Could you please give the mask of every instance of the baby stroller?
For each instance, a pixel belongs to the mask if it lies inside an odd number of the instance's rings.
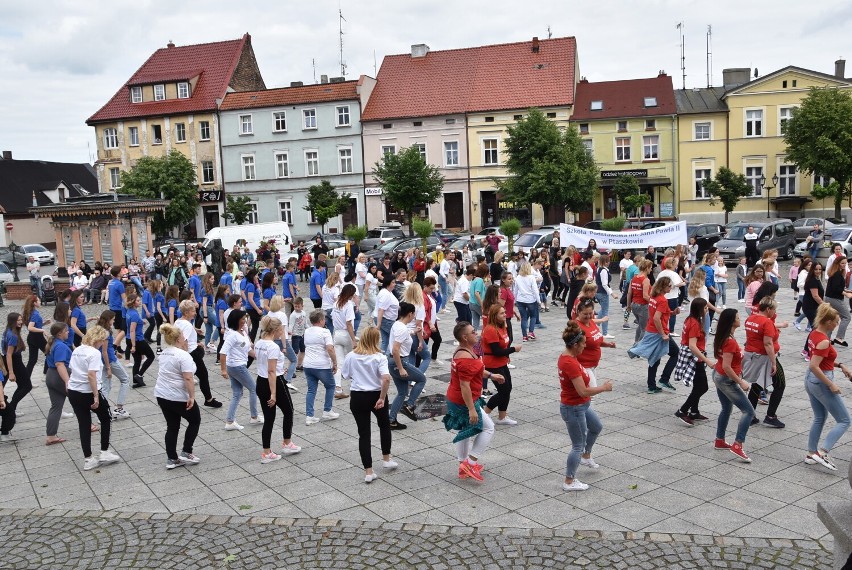
[[[41,278],[41,282],[42,296],[41,300],[42,304],[52,302],[56,303],[57,297],[53,279],[51,276],[47,275]]]

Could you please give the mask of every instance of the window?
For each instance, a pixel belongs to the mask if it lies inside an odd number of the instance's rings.
[[[546,115],[547,118],[556,118],[556,113],[554,112],[548,112]]]
[[[153,144],[157,145],[162,144],[162,129],[161,125],[152,125]]]
[[[643,136],[643,160],[659,160],[659,135],[654,135],[652,136]]]
[[[139,134],[138,127],[129,127],[129,132],[130,146],[139,146]]]
[[[483,139],[482,143],[483,145],[483,165],[498,165],[498,143],[497,139]]]
[[[484,122],[489,123],[493,123],[495,119],[494,116],[487,116],[484,118]]]
[[[426,144],[424,143],[416,143],[412,145],[412,146],[418,149],[419,152],[422,160],[426,163],[427,163],[426,149]]]
[[[132,103],[138,103],[142,102],[142,87],[131,87],[131,99]]]
[[[209,121],[200,121],[200,140],[205,141],[210,140],[210,125]]]
[[[319,170],[318,151],[313,150],[311,151],[305,151],[306,175],[309,176],[319,176]]]
[[[413,121],[412,125],[415,127],[421,127],[423,124],[423,122],[421,121]]]
[[[316,117],[316,113],[315,109],[306,109],[302,111],[304,120],[303,125],[303,129],[317,129]]]
[[[694,140],[711,140],[711,122],[695,122],[694,125]]]
[[[103,130],[104,142],[104,149],[113,149],[118,148],[117,129],[113,128],[108,128]]]
[[[831,182],[831,177],[819,174],[814,174],[814,180],[813,182],[814,186],[819,185],[824,188],[828,187]]]
[[[215,182],[215,179],[213,163],[212,161],[201,161],[202,171],[202,182],[206,184],[213,183]]]
[[[256,180],[255,163],[255,159],[254,155],[242,155],[243,175],[243,180]]]
[[[184,123],[176,123],[176,142],[186,142],[186,127]]]
[[[381,152],[382,156],[386,155],[391,154],[391,155],[396,154],[396,149],[395,145],[384,145],[381,148]]]
[[[762,136],[762,132],[763,110],[746,110],[746,137],[758,137]]]
[[[239,119],[240,121],[240,135],[248,135],[253,134],[252,115],[240,115]]]
[[[656,123],[655,119],[649,119],[645,121],[645,124],[646,130],[655,130],[656,128]]]
[[[116,168],[109,168],[110,180],[110,189],[118,189],[120,186],[120,169],[116,167]]]
[[[590,105],[590,110],[594,111],[598,111],[603,109],[603,103],[602,99],[597,101],[592,101]]]
[[[287,130],[286,123],[286,112],[283,111],[279,112],[273,112],[274,132],[283,132]]]
[[[344,105],[342,106],[336,106],[337,127],[350,126],[350,109],[348,105]]]
[[[616,153],[616,161],[631,161],[631,156],[630,137],[618,137],[615,139]]]
[[[761,178],[763,174],[763,167],[746,167],[746,171],[745,175],[748,183],[752,188],[751,196],[762,196]]]
[[[778,130],[779,136],[785,135],[786,123],[792,117],[793,107],[785,107],[779,109],[779,128]]]
[[[449,118],[445,120],[445,124],[454,124],[456,123],[456,119],[454,118]]]
[[[778,191],[780,196],[788,196],[796,194],[796,165],[781,165],[779,169]]]
[[[584,139],[583,138],[582,143],[585,149],[589,156],[593,157],[594,156],[593,147],[593,140],[591,139]]]
[[[154,101],[161,101],[165,99],[165,87],[163,84],[154,85]]]
[[[617,121],[617,131],[620,132],[626,132],[628,129],[628,122],[626,121]]]
[[[445,162],[446,166],[459,166],[459,145],[457,141],[450,141],[444,142]]]
[[[290,176],[289,167],[289,157],[287,152],[275,152],[276,174],[276,178],[286,178]]]
[[[695,199],[708,199],[712,197],[706,188],[704,188],[704,181],[712,177],[712,173],[711,169],[695,169]]]
[[[384,129],[389,129],[393,128],[393,124],[391,123],[385,123],[387,124],[383,124],[382,127]]]
[[[792,80],[792,87],[797,87],[797,80],[793,79],[795,80]]]
[[[339,170],[341,174],[353,173],[353,154],[351,148],[338,148],[339,160]]]
[[[248,205],[249,209],[247,217],[247,224],[258,224],[258,216],[257,203],[253,202]]]
[[[178,98],[189,98],[190,94],[189,91],[189,83],[185,82],[179,82],[177,85],[177,90]]]
[[[579,125],[579,130],[580,134],[589,134],[589,124],[587,123],[582,123],[580,124]]]
[[[645,97],[644,100],[644,106],[647,107],[656,107],[657,105],[657,98],[655,97]]]
[[[292,206],[290,201],[279,201],[279,205],[280,217],[281,221],[289,224],[293,224],[292,217]]]
[[[522,120],[523,116],[524,115],[516,114],[518,115],[513,115],[513,120],[518,121]]]

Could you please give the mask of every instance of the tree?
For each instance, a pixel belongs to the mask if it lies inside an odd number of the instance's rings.
[[[823,215],[825,218],[825,198],[835,198],[839,191],[839,184],[835,181],[824,187],[819,184],[815,185],[811,192],[811,196],[815,199],[823,201]]]
[[[350,205],[351,193],[338,194],[333,186],[327,180],[323,180],[320,184],[309,186],[307,199],[308,203],[304,208],[307,211],[312,211],[315,219],[321,226],[321,233],[325,233],[325,225],[331,219],[340,215],[348,209]]]
[[[610,218],[606,219],[601,222],[601,229],[606,231],[617,232],[621,232],[626,224],[626,219],[621,216]]]
[[[507,237],[508,241],[508,249],[510,256],[513,252],[514,242],[521,229],[521,222],[516,218],[509,218],[501,223],[499,227],[501,233]]]
[[[199,203],[195,167],[189,159],[177,150],[173,150],[164,157],[143,157],[129,170],[121,173],[121,190],[141,198],[170,200],[164,212],[155,214],[152,226],[155,233],[162,236],[170,233],[175,226],[182,227],[195,219]]]
[[[387,153],[374,167],[374,177],[382,187],[387,202],[403,212],[409,224],[409,231],[413,236],[413,213],[415,209],[435,203],[441,195],[444,179],[436,167],[428,164],[423,160],[418,147],[413,146],[402,150],[397,154]]]
[[[434,233],[434,224],[429,219],[421,218],[412,221],[412,227],[414,234],[421,238],[422,244],[421,248],[425,256],[428,250],[428,238]]]
[[[576,212],[590,209],[598,183],[599,173],[592,156],[585,147],[577,129],[571,125],[564,133],[538,109],[530,109],[526,117],[507,129],[508,135],[504,142],[507,156],[506,165],[509,176],[502,180],[495,180],[495,184],[507,199],[523,204],[538,203],[545,207],[554,206]]]
[[[622,214],[625,215],[629,212],[635,212],[640,209],[651,200],[648,195],[641,192],[641,188],[638,182],[633,176],[622,175],[617,178],[613,187],[613,191],[621,203],[622,209]]]
[[[353,241],[354,243],[358,244],[365,239],[368,233],[368,229],[367,226],[361,226],[351,225],[344,229],[344,233],[348,239]]]
[[[834,218],[840,218],[843,198],[850,196],[849,182],[852,177],[852,94],[833,88],[812,88],[809,94],[784,125],[784,138],[787,158],[796,164],[799,170],[807,174],[816,174],[832,178],[838,185],[838,191],[834,197]]]
[[[238,225],[242,225],[247,221],[252,210],[251,205],[251,199],[246,196],[242,196],[234,197],[228,194],[225,210],[223,216],[228,222]]]
[[[715,205],[716,201],[721,201],[725,215],[725,223],[728,222],[729,213],[733,211],[741,198],[748,196],[752,193],[753,188],[746,179],[743,174],[738,174],[726,167],[720,167],[720,168],[713,179],[708,178],[703,181],[703,188],[711,195],[710,205]]]

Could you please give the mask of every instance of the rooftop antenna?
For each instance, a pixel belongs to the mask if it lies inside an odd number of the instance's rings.
[[[679,31],[680,41],[680,54],[682,77],[682,88],[685,89],[686,72],[685,71],[685,53],[684,48],[685,37],[683,31],[683,23],[679,22],[676,27]]]
[[[344,33],[342,27],[342,23],[346,21],[342,14],[342,9],[339,8],[339,44],[340,62],[341,76],[345,77],[346,73],[346,65],[343,59],[343,37]]]
[[[712,26],[708,24],[707,28],[706,39],[706,55],[707,77],[707,88],[710,88],[712,84]]]
[[[316,69],[315,58],[312,58],[313,78],[315,85],[317,82],[316,73]]]
[[[551,27],[549,24],[547,27],[547,34],[548,39],[550,39],[552,38],[552,34]]]
[[[376,52],[374,48],[373,52],[374,66],[374,76],[377,76],[377,69],[376,56]]]

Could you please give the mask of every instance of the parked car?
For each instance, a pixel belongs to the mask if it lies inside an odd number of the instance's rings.
[[[444,246],[449,244],[458,239],[461,236],[455,232],[450,231],[445,229],[434,229],[434,235],[439,238]]]
[[[0,247],[0,261],[8,265],[12,264],[13,255],[11,251],[8,247]],[[14,254],[14,257],[16,261],[18,266],[26,265],[27,261],[27,257],[20,248],[17,248]]]
[[[846,225],[834,226],[827,230],[824,235],[824,244],[830,244],[839,243],[843,248],[847,258],[852,254],[852,226]],[[831,253],[831,245],[827,246],[823,245],[818,252],[816,261],[823,263],[824,265]],[[809,243],[807,241],[803,241],[795,247],[794,254],[797,257],[803,257],[807,252]]]
[[[14,278],[8,266],[4,262],[0,262],[0,283],[4,283],[3,284],[14,281]]]
[[[359,243],[362,251],[367,251],[377,247],[392,239],[406,237],[406,235],[400,226],[397,225],[393,226],[380,226],[374,229],[368,231],[367,237]]]
[[[418,237],[412,238],[405,237],[391,240],[375,249],[365,252],[369,261],[377,261],[383,258],[385,254],[395,255],[398,251],[406,251],[410,249],[419,248],[422,246],[422,239]],[[441,242],[436,236],[430,236],[427,240],[427,254],[434,251]]]
[[[713,224],[708,223],[704,224],[687,224],[687,234],[688,238],[694,237],[698,246],[697,256],[700,258],[712,247],[725,236],[726,231],[724,227],[718,224]]]
[[[745,255],[745,245],[742,237],[747,233],[749,226],[753,227],[759,237],[757,246],[760,256],[765,251],[771,249],[777,249],[782,259],[790,259],[794,256],[795,240],[795,233],[792,223],[786,219],[765,219],[763,220],[738,222],[730,227],[725,237],[716,244],[726,265],[736,265],[741,257]]]
[[[529,253],[532,248],[538,249],[544,247],[550,247],[553,240],[553,230],[549,229],[540,229],[527,232],[523,234],[515,240],[513,245],[516,252],[522,252]],[[508,253],[508,242],[506,241],[504,246],[504,242],[500,242],[500,250]]]
[[[55,261],[55,256],[44,246],[40,244],[25,244],[18,249],[24,253],[26,259],[32,255],[41,265],[53,265]]]
[[[793,222],[793,225],[797,241],[805,240],[815,224],[818,224],[822,229],[827,230],[839,225],[844,225],[840,222],[836,222],[834,219],[812,218],[803,217]]]

